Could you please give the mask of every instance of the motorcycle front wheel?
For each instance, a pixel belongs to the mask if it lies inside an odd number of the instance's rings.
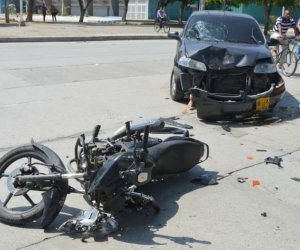
[[[28,169],[28,165],[35,163],[50,164],[49,158],[42,152],[36,149],[31,145],[30,145],[17,148],[4,155],[0,160],[0,221],[10,224],[14,224],[17,225],[31,222],[41,217],[44,209],[44,204],[41,191],[34,191],[29,189],[19,196],[15,194],[20,189],[15,182],[15,175],[23,175],[21,169]],[[48,167],[34,164],[36,170],[34,174],[48,174],[49,170]],[[27,190],[25,183],[23,189]],[[31,174],[33,173],[27,172],[24,174]]]

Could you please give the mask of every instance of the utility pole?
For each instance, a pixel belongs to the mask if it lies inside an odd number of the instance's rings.
[[[205,8],[205,0],[199,0],[199,11],[202,10],[206,9]]]
[[[20,28],[21,26],[25,26],[25,23],[23,19],[23,0],[20,0],[20,13],[19,24]]]
[[[6,23],[9,23],[9,1],[7,0],[5,0],[5,19]]]

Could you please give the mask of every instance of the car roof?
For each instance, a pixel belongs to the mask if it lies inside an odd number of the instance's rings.
[[[228,11],[216,11],[204,10],[202,11],[194,11],[191,16],[206,16],[213,15],[222,16],[239,17],[245,18],[254,19],[251,15],[240,13]]]

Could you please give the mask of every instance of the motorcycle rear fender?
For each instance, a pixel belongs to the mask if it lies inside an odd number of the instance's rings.
[[[54,151],[47,147],[43,145],[36,142],[35,143],[32,137],[31,141],[30,141],[33,146],[44,153],[49,158],[50,162],[57,166],[59,166],[65,169],[65,167],[63,163],[59,157]]]
[[[41,223],[42,228],[45,229],[52,223],[59,213],[63,205],[67,195],[68,185],[68,181],[69,180],[65,179],[61,181],[56,181],[52,189],[42,194],[44,203],[44,209],[42,218]],[[44,153],[49,159],[51,163],[65,170],[65,166],[59,157],[54,151],[47,147],[41,144],[35,142],[31,138],[31,144],[37,149]],[[62,171],[58,168],[55,169],[60,173]]]
[[[57,188],[55,187],[50,190],[42,194],[43,199],[44,203],[44,209],[41,221],[41,225],[43,229],[47,228],[55,219],[59,213],[64,204],[64,203],[66,196],[61,196],[63,195],[61,191]]]

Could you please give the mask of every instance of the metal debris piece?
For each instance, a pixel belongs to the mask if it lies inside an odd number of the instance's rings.
[[[223,125],[222,127],[225,131],[230,132],[231,132],[231,128],[227,125]]]
[[[242,183],[246,182],[245,178],[238,177],[238,179],[237,177],[238,182]]]
[[[256,149],[258,150],[255,151],[262,152],[267,152],[267,150]]]
[[[160,116],[160,120],[164,121],[166,124],[182,128],[189,129],[193,129],[193,126],[186,124],[182,124],[175,121],[174,120],[176,119],[171,119],[174,117],[168,118],[161,118]]]
[[[264,212],[260,214],[262,215],[260,216],[267,217],[267,213],[265,212]]]
[[[300,182],[300,178],[294,177],[290,179],[292,180]]]
[[[270,157],[266,158],[265,161],[267,165],[269,163],[278,165],[278,167],[283,168],[281,165],[282,160],[283,162],[282,158],[280,158],[276,156],[274,158]]]
[[[277,226],[276,225],[275,230],[280,230],[280,228],[281,227]]]
[[[283,122],[282,121],[282,119],[279,119],[274,122],[275,123]]]

